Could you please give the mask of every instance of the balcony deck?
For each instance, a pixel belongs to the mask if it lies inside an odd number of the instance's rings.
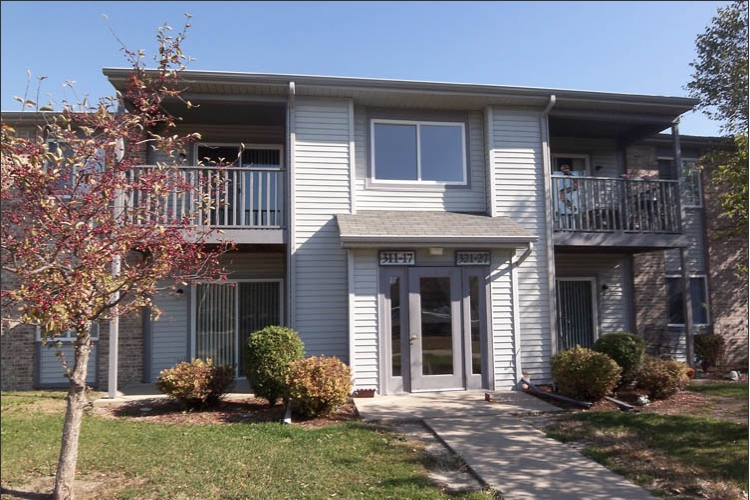
[[[158,204],[159,208],[157,216],[164,222],[189,216],[195,226],[207,226],[221,230],[220,238],[232,240],[237,243],[277,244],[286,243],[288,215],[285,208],[285,173],[281,168],[267,167],[243,167],[181,166],[178,171],[179,181],[190,187],[180,192],[174,191]],[[148,197],[136,191],[132,198],[132,204],[150,203]],[[155,168],[152,164],[138,167],[135,175],[140,176]]]
[[[554,218],[554,240],[556,246],[583,247],[600,246],[635,251],[640,248],[673,248],[685,245],[681,226],[679,184],[674,180],[654,180],[552,175],[552,203]]]

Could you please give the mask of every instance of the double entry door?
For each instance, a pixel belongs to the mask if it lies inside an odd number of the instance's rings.
[[[381,324],[384,357],[381,364],[385,377],[385,393],[488,388],[488,364],[486,268],[431,267],[393,268],[382,267],[380,272]]]

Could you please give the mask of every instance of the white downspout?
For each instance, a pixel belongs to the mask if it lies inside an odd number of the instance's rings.
[[[514,255],[511,259],[510,270],[512,297],[513,323],[513,333],[515,378],[516,384],[520,384],[523,376],[521,349],[521,320],[519,308],[518,278],[517,269],[526,259],[532,252],[534,248],[533,242],[529,242],[527,248],[519,255]]]
[[[553,224],[551,173],[551,160],[548,115],[556,103],[556,96],[552,94],[549,101],[540,118],[542,137],[542,151],[545,218],[545,231],[548,273],[548,293],[550,340],[550,356],[557,351],[556,296],[556,277],[554,253]]]

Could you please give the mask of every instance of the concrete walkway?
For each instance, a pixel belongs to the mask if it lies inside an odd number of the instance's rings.
[[[423,420],[446,445],[463,458],[469,467],[486,483],[508,500],[651,500],[655,498],[646,491],[577,452],[569,446],[547,437],[540,431],[522,420],[522,416],[563,411],[523,392],[505,392],[491,393],[492,402],[485,401],[485,392],[462,391],[403,395],[354,399],[361,417],[368,421],[386,421]]]

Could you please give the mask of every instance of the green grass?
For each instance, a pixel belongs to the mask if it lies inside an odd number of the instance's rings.
[[[645,454],[654,457],[665,470],[690,471],[694,476],[727,481],[747,491],[748,485],[748,426],[724,420],[680,415],[668,415],[652,413],[582,412],[569,415],[559,427],[546,430],[550,436],[562,441],[586,439],[593,443],[585,452],[586,455],[641,484],[649,481],[649,476],[657,468],[649,465],[639,471],[632,467]],[[674,465],[666,464],[667,460]]]
[[[735,399],[748,400],[748,383],[726,382],[706,382],[700,383],[692,382],[687,386],[686,390],[705,394],[709,395],[727,397]]]
[[[449,497],[427,479],[426,468],[429,460],[423,452],[399,435],[358,422],[351,422],[315,429],[307,429],[275,423],[269,424],[174,425],[129,421],[125,419],[111,420],[89,415],[83,421],[78,464],[79,474],[84,477],[104,477],[110,486],[109,498],[214,498],[229,499],[252,498],[276,499],[303,498],[385,498],[440,499]],[[63,404],[58,395],[50,393],[47,400],[48,411],[40,412],[37,407],[44,396],[24,397],[2,393],[2,481],[4,486],[20,486],[40,477],[54,475],[63,420]],[[489,499],[491,492],[475,491],[458,494],[455,498],[472,499]],[[59,411],[50,410],[57,404]]]

